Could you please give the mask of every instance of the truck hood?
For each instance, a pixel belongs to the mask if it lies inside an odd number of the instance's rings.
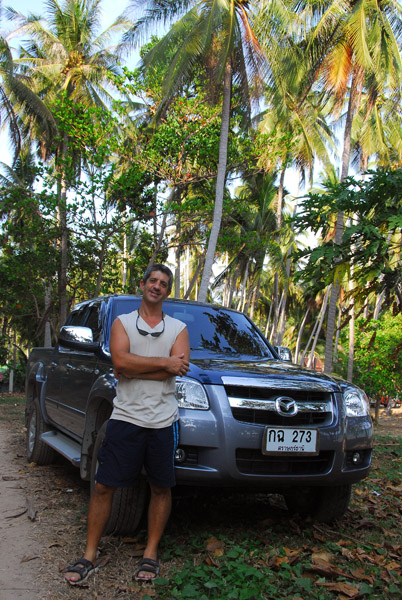
[[[333,379],[327,375],[304,368],[294,364],[277,360],[259,360],[253,361],[247,360],[234,360],[219,358],[212,359],[192,359],[188,376],[199,380],[206,384],[214,384],[223,385],[223,379],[241,378],[242,379],[249,378],[261,380],[279,380],[283,383],[282,387],[286,387],[286,382],[288,382],[290,387],[303,387],[307,382],[310,387],[324,388],[333,391],[340,391],[339,384]]]

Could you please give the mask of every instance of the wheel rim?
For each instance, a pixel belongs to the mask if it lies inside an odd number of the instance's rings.
[[[36,411],[34,408],[29,422],[28,433],[28,449],[30,453],[32,453],[34,448],[36,436]]]

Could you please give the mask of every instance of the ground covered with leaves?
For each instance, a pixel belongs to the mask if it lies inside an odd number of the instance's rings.
[[[65,598],[91,600],[143,599],[226,600],[327,600],[402,598],[402,468],[402,409],[396,410],[391,415],[381,414],[376,431],[374,462],[370,477],[354,487],[352,502],[344,518],[331,526],[290,518],[280,496],[246,495],[223,496],[218,493],[199,499],[183,498],[176,502],[160,551],[161,574],[154,584],[142,586],[133,581],[134,567],[142,554],[145,538],[145,528],[132,538],[103,538],[100,549],[100,571],[82,588],[72,588],[63,582],[62,571],[69,562],[82,554],[85,536],[89,485],[80,480],[77,470],[62,459],[50,466],[27,465],[25,461],[25,432],[23,422],[24,403],[17,398],[0,395],[0,424],[13,432],[12,441],[16,465],[16,476],[21,482],[36,518],[32,522],[32,534],[41,540],[43,551],[38,560],[38,570],[44,599],[61,600]]]

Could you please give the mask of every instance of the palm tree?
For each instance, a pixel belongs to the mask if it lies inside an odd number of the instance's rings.
[[[168,55],[167,50],[174,45],[177,49],[165,78],[165,97],[160,108],[160,113],[164,110],[174,95],[180,91],[180,87],[190,78],[195,65],[200,61],[204,61],[209,68],[214,82],[222,86],[222,113],[213,221],[210,233],[201,283],[198,296],[198,301],[205,301],[209,284],[222,217],[223,199],[226,178],[228,143],[232,85],[235,80],[247,105],[251,96],[250,81],[255,92],[259,90],[258,77],[262,73],[265,63],[263,52],[253,32],[253,11],[257,3],[246,0],[203,0],[184,1],[168,0],[162,3],[157,0],[132,0],[131,7],[136,10],[140,7],[146,11],[126,37],[126,41],[137,42],[153,26],[161,23],[175,22],[173,27],[143,59],[143,68],[152,69]]]
[[[8,125],[8,129],[14,150],[13,162],[16,163],[21,149],[21,140],[20,123],[18,117],[19,108],[22,108],[29,117],[32,120],[40,127],[42,135],[49,145],[57,133],[57,126],[51,113],[45,105],[40,99],[24,81],[23,77],[16,72],[10,46],[6,38],[0,35],[0,117],[2,125]]]
[[[284,186],[286,170],[293,164],[297,169],[301,177],[307,170],[312,179],[315,158],[320,159],[325,165],[329,160],[327,148],[333,147],[332,136],[323,111],[321,95],[316,93],[305,96],[302,83],[305,66],[299,47],[292,47],[283,53],[283,60],[271,61],[272,81],[267,92],[266,99],[268,107],[260,116],[259,128],[262,133],[271,136],[271,143],[267,147],[267,151],[261,154],[258,164],[267,170],[277,167],[280,173],[277,198],[276,221],[276,237],[279,244],[281,235],[283,204],[285,191]],[[278,273],[274,274],[273,311],[273,340],[276,344],[279,315],[279,286]],[[304,95],[303,103],[299,102]],[[272,164],[273,158],[276,164]]]
[[[28,35],[29,39],[24,45],[15,64],[19,65],[21,75],[52,112],[62,99],[84,106],[96,106],[105,107],[112,98],[107,86],[110,75],[119,73],[118,58],[114,46],[110,46],[111,35],[129,26],[126,19],[119,18],[103,33],[97,35],[101,15],[100,0],[67,0],[61,5],[55,0],[46,0],[45,23],[42,16],[30,15],[26,17],[9,8],[7,12],[9,18],[18,24],[17,35]],[[68,132],[63,132],[53,153],[56,163],[59,207],[60,239],[60,273],[59,277],[60,321],[64,322],[67,312],[67,259],[68,255],[67,198],[68,181],[66,167],[69,151]]]
[[[337,2],[327,2],[319,4],[308,0],[298,5],[298,10],[304,10],[311,20],[312,26],[308,50],[313,59],[310,78],[311,88],[316,82],[330,94],[334,101],[334,112],[340,111],[348,94],[341,162],[341,182],[347,177],[351,158],[351,140],[353,120],[359,109],[363,89],[366,88],[371,99],[369,108],[374,106],[374,100],[388,89],[397,89],[402,65],[399,47],[402,31],[401,7],[393,1],[370,4],[348,0],[341,4]],[[325,372],[330,373],[332,369],[333,340],[335,327],[336,309],[339,293],[339,282],[335,276],[328,311],[325,356]],[[334,240],[337,245],[342,241],[344,217],[343,213],[338,213],[336,223]]]

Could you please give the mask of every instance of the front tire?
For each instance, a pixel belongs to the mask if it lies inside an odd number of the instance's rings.
[[[39,465],[47,465],[52,463],[55,458],[55,451],[40,439],[41,434],[48,430],[42,416],[39,399],[35,396],[30,405],[28,412],[26,439],[26,454],[28,462],[33,462]]]
[[[350,501],[352,485],[348,484],[343,485],[318,487],[294,488],[283,494],[289,511],[294,514],[298,514],[303,517],[310,517],[317,522],[329,523],[342,518],[348,507]]]
[[[148,487],[144,477],[142,477],[138,485],[128,488],[117,488],[113,497],[112,507],[110,516],[103,533],[106,535],[125,535],[134,533],[138,527],[144,514],[148,498]],[[95,479],[98,463],[98,453],[103,441],[106,430],[107,422],[105,422],[100,429],[95,442],[91,465],[91,496],[95,487]]]

